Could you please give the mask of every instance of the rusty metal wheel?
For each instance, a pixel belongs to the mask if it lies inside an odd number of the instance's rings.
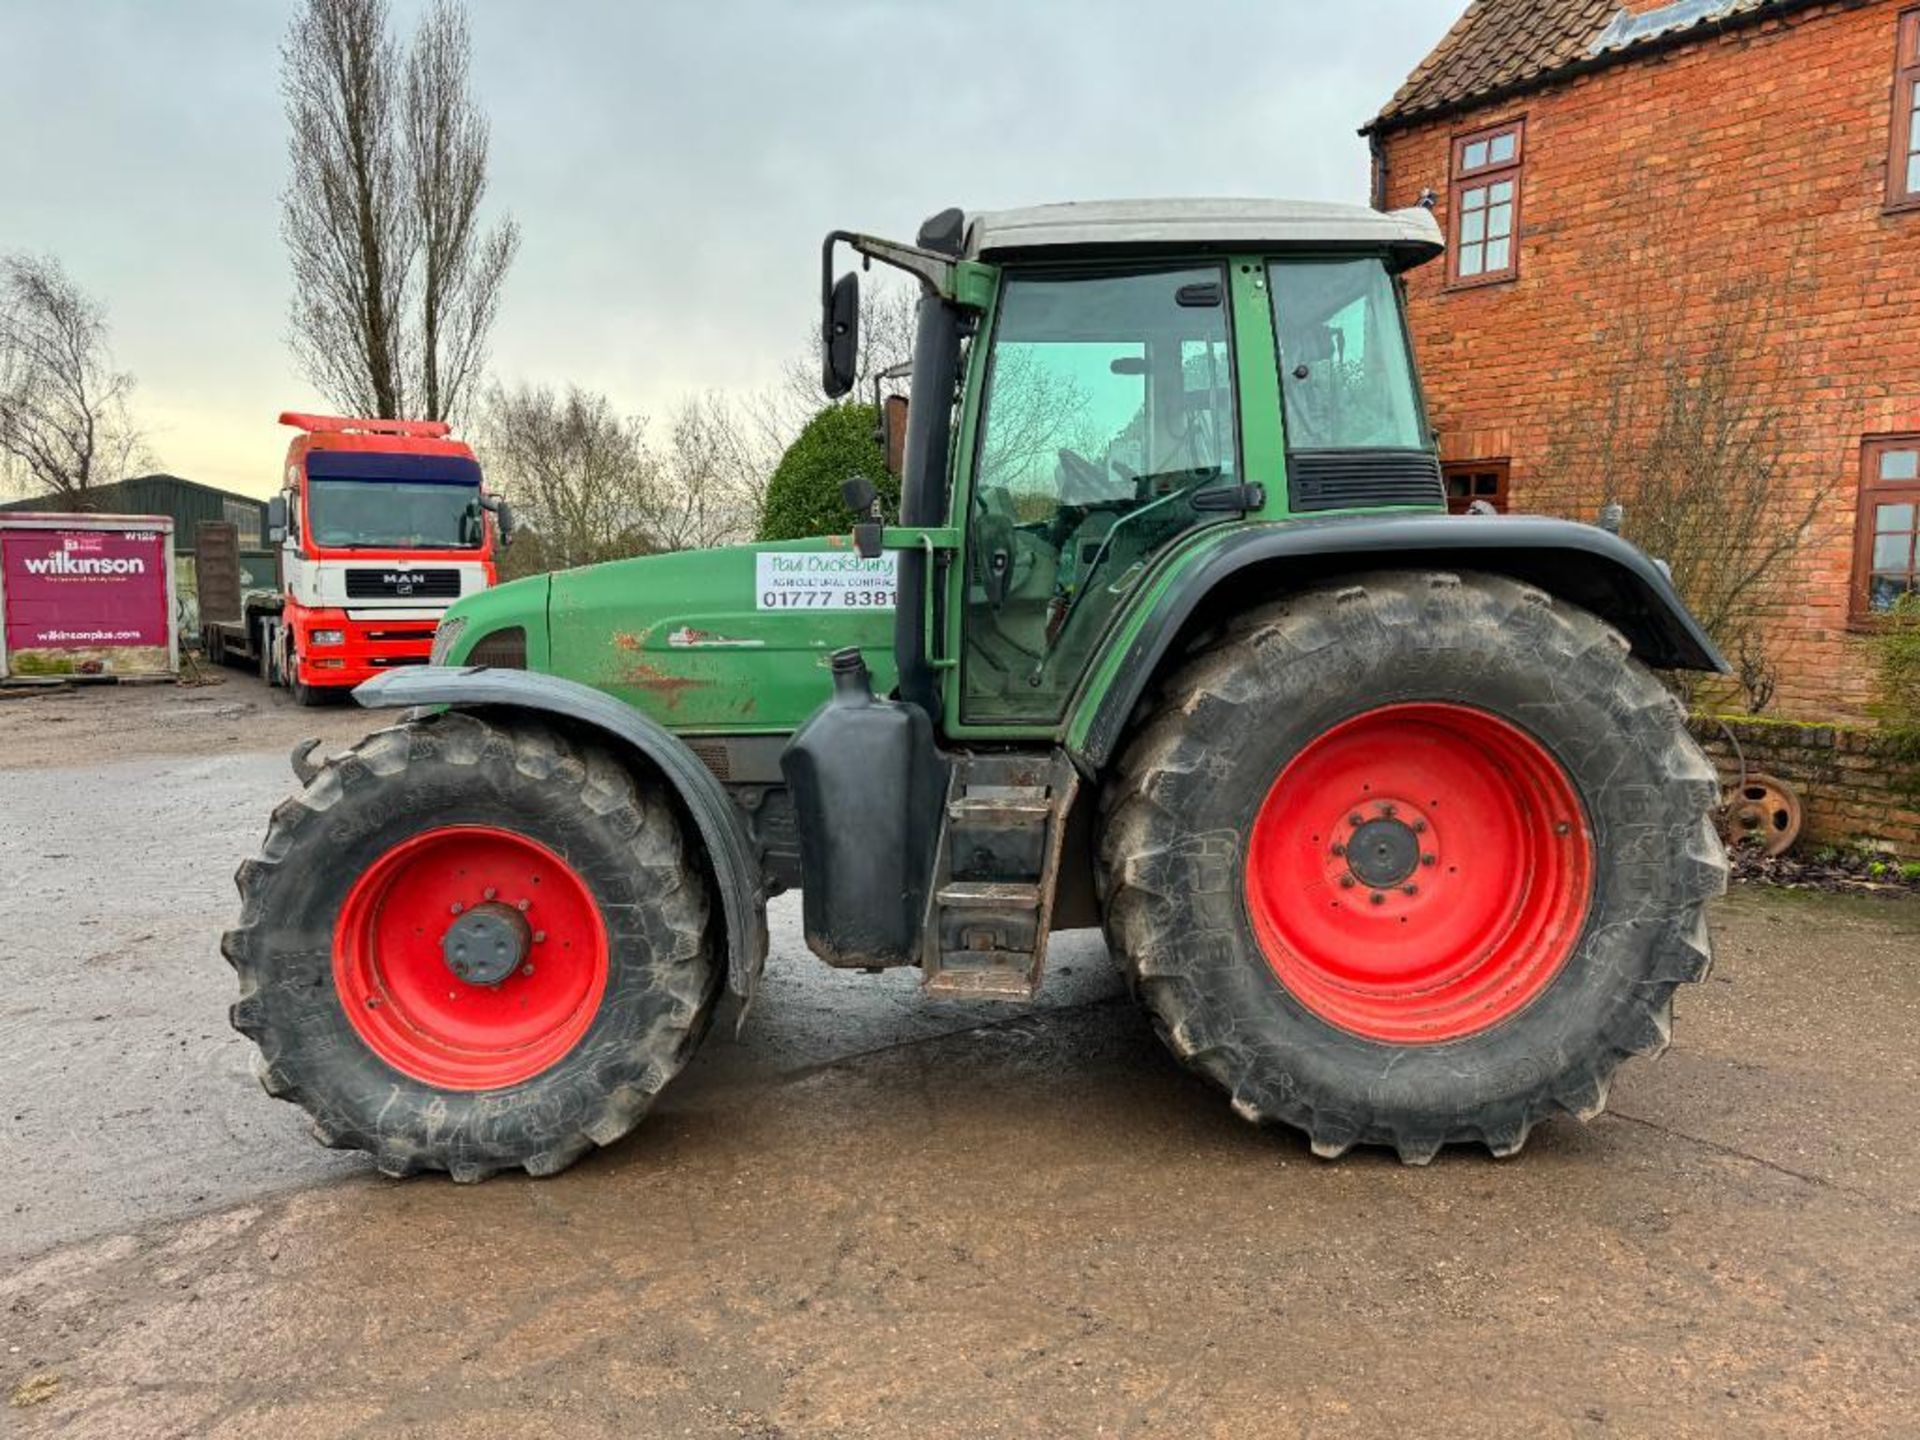
[[[1800,836],[1804,822],[1804,807],[1798,794],[1787,781],[1762,773],[1748,775],[1744,783],[1730,795],[1726,809],[1725,835],[1730,846],[1755,846],[1768,858],[1778,857],[1790,849]]]

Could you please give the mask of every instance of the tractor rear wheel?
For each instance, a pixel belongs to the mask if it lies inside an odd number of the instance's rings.
[[[1535,1122],[1555,1113],[1597,1116],[1620,1063],[1668,1044],[1674,987],[1703,977],[1711,961],[1704,906],[1726,888],[1726,860],[1711,821],[1719,786],[1677,703],[1600,619],[1505,577],[1383,572],[1293,597],[1243,616],[1171,677],[1130,743],[1107,797],[1100,870],[1109,939],[1172,1050],[1228,1091],[1244,1118],[1295,1125],[1328,1158],[1359,1144],[1391,1145],[1406,1162],[1426,1163],[1448,1142],[1481,1142],[1499,1156],[1518,1152]]]
[[[298,796],[276,809],[261,855],[240,867],[241,921],[222,941],[241,983],[231,1022],[260,1047],[261,1078],[269,1093],[305,1107],[323,1144],[368,1151],[389,1176],[436,1168],[468,1182],[512,1166],[546,1176],[628,1133],[690,1056],[709,1023],[722,980],[709,931],[707,885],[666,799],[612,756],[537,723],[501,724],[455,711],[378,732],[327,763]]]

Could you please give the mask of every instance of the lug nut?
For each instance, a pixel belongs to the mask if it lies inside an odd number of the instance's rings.
[[[1341,877],[1340,882],[1342,889],[1348,889],[1355,888],[1357,882],[1352,875],[1346,875]]]
[[[1370,899],[1371,903],[1377,906],[1384,904],[1386,897],[1384,893],[1376,891],[1371,894]]]
[[[1433,867],[1437,862],[1436,856],[1432,854],[1423,854],[1421,858],[1421,864],[1426,867]]]
[[[516,908],[523,913],[529,909],[530,901],[525,898],[521,898],[517,903]]]
[[[1336,856],[1344,856],[1346,853],[1346,845],[1339,843],[1335,843],[1332,847],[1332,854]]]
[[[1349,823],[1356,828],[1361,826],[1365,823],[1364,816],[1357,812],[1349,815]]]
[[[483,894],[483,898],[490,901],[496,897],[497,891],[495,887],[490,886],[485,888]]]
[[[543,930],[538,930],[534,932],[532,939],[536,943],[543,943],[546,939],[546,932]]]
[[[534,964],[528,963],[523,966],[521,973],[525,976],[532,976],[535,972]]]
[[[1416,834],[1423,834],[1427,832],[1428,828],[1427,822],[1423,820],[1416,820],[1411,827]]]
[[[450,908],[450,913],[457,916],[463,912],[464,906],[459,902],[454,902]]]
[[[1397,809],[1395,805],[1391,803],[1382,803],[1379,808],[1382,816],[1390,818],[1396,815]]]
[[[1410,897],[1417,896],[1419,892],[1416,884],[1408,884],[1403,888],[1403,893]]]

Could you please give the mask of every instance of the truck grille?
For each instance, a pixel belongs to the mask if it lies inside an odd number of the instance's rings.
[[[346,572],[346,594],[349,599],[383,598],[450,599],[460,596],[460,573],[456,568],[393,567],[351,569]]]
[[[1427,451],[1356,450],[1289,453],[1287,464],[1291,509],[1299,513],[1388,506],[1415,506],[1444,510],[1447,497],[1439,461]]]

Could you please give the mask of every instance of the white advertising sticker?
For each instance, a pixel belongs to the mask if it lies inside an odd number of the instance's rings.
[[[847,551],[812,551],[804,552],[763,552],[756,555],[756,609],[764,610],[890,610],[895,607],[897,590],[897,555],[890,553],[869,560]]]

